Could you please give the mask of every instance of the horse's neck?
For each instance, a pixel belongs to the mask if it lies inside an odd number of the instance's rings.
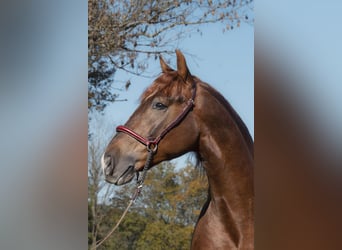
[[[226,137],[227,135],[222,134],[217,138],[210,134],[205,136],[201,140],[201,152],[199,152],[203,160],[203,164],[207,174],[210,188],[211,202],[217,205],[218,208],[228,209],[235,214],[241,214],[244,220],[248,220],[252,211],[253,194],[253,158],[245,143],[237,138]],[[220,209],[216,210],[221,213]]]
[[[210,214],[214,215],[230,235],[235,238],[237,245],[241,244],[241,239],[253,238],[253,198],[254,194],[253,187],[253,154],[250,143],[245,141],[245,136],[241,133],[239,125],[233,120],[227,112],[227,117],[223,113],[223,108],[217,110],[218,114],[213,114],[211,119],[218,118],[215,120],[208,120],[209,117],[202,117],[202,121],[207,119],[208,123],[204,125],[201,129],[206,132],[201,133],[199,148],[199,153],[207,174],[209,183],[211,199],[208,208]]]

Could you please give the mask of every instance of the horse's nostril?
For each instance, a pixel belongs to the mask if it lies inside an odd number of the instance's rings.
[[[104,154],[102,157],[102,162],[101,164],[104,171],[104,174],[107,175],[111,175],[113,171],[112,157],[108,154]]]

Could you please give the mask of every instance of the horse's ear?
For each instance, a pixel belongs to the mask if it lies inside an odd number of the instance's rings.
[[[175,71],[170,67],[168,66],[162,57],[161,55],[160,58],[159,56],[161,68],[163,73],[168,73],[166,72]]]
[[[188,76],[190,73],[188,69],[184,55],[182,54],[180,50],[177,49],[176,51],[177,59],[177,70],[179,75],[186,81]]]

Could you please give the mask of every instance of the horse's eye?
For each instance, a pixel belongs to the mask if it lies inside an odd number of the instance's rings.
[[[157,102],[155,103],[154,103],[152,107],[155,109],[162,110],[166,109],[168,107],[162,103],[158,102]]]

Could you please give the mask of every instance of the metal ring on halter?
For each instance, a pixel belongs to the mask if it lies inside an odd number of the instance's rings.
[[[156,153],[156,152],[158,148],[158,144],[152,143],[148,143],[146,146],[146,147],[149,152]]]

